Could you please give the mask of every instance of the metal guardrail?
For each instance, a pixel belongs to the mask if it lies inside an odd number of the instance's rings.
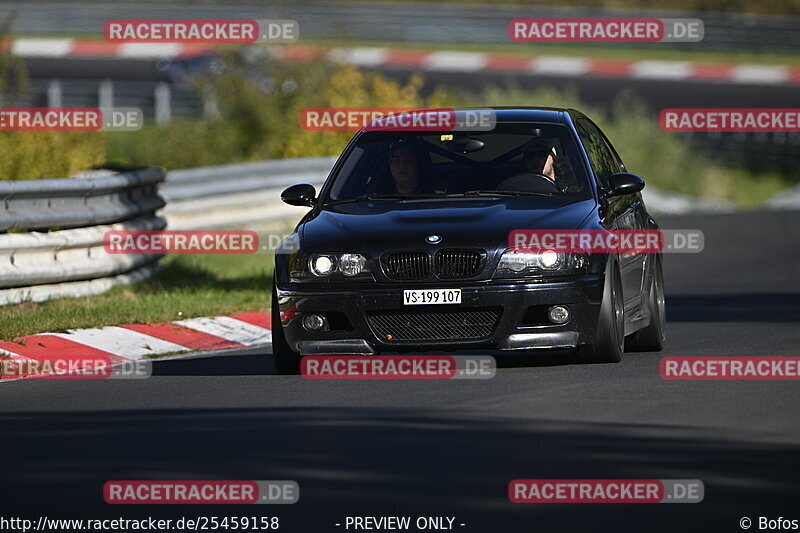
[[[783,191],[782,191],[767,201],[766,205],[769,209],[778,210],[800,210],[800,184]]]
[[[190,12],[194,19],[239,19],[290,18],[300,21],[300,38],[344,38],[368,40],[466,43],[508,43],[507,24],[513,18],[661,17],[672,18],[701,18],[705,25],[704,49],[725,50],[764,50],[794,52],[800,47],[800,17],[733,13],[531,5],[478,4],[419,2],[382,2],[375,4],[364,2],[272,2],[268,4],[242,1],[199,4],[179,1],[147,4],[145,9],[140,3],[82,2],[37,2],[29,1],[0,2],[0,16],[13,12],[18,14],[14,28],[16,32],[36,34],[57,34],[81,32],[100,34],[105,21],[111,19],[140,19],[144,13],[152,19],[183,19]],[[693,47],[697,44],[675,43],[659,43],[659,47]]]
[[[226,227],[243,227],[268,223],[285,226],[298,219],[306,210],[284,204],[280,201],[280,193],[284,188],[297,183],[310,183],[319,188],[335,163],[336,157],[315,157],[266,161],[171,171],[161,190],[168,203],[162,214],[168,221],[169,229],[206,229]]]
[[[86,173],[84,177],[69,179],[59,179],[0,181],[0,200],[3,208],[0,212],[0,231],[18,230],[48,230],[54,228],[76,228],[128,220],[156,210],[164,205],[164,200],[158,196],[157,186],[164,178],[164,170],[153,167],[111,175],[107,172],[101,172],[101,177],[95,177],[98,173]]]
[[[79,296],[101,292],[115,285],[145,278],[152,273],[160,256],[139,254],[121,255],[107,254],[103,248],[103,235],[110,230],[163,229],[167,223],[154,212],[166,204],[158,192],[158,185],[166,176],[162,169],[147,168],[138,170],[116,173],[107,170],[89,171],[78,178],[16,181],[0,181],[0,233],[0,256],[0,305],[30,300],[41,301],[57,296]]]

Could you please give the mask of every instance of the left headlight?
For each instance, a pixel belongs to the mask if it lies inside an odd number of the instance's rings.
[[[547,249],[539,251],[526,251],[508,250],[503,253],[495,272],[495,277],[512,277],[552,273],[560,273],[583,272],[588,265],[588,259],[585,253],[578,253],[572,252],[568,253]]]
[[[320,279],[321,280],[337,276],[349,278],[370,277],[369,261],[363,254],[346,252],[347,253],[325,253],[303,254],[298,255],[294,263],[294,267],[290,269],[290,277],[297,281]]]
[[[325,277],[337,270],[337,256],[324,254],[317,254],[311,256],[308,261],[309,269],[314,276],[319,277]]]

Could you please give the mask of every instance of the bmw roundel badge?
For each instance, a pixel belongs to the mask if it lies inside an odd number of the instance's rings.
[[[430,235],[426,237],[426,241],[430,244],[438,244],[442,241],[442,237],[439,235]]]

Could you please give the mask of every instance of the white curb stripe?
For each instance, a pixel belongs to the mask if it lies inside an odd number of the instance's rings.
[[[177,324],[228,340],[248,346],[250,345],[271,342],[271,330],[226,316],[217,316],[215,317],[203,317],[184,320],[176,322]]]
[[[789,77],[788,67],[782,66],[741,65],[740,65],[735,67],[731,71],[731,78],[734,83],[778,84],[786,83]]]
[[[192,349],[131,330],[114,326],[109,327],[71,330],[67,333],[50,333],[50,334],[128,359],[140,359],[146,356],[172,352],[183,352],[188,351]]]
[[[6,356],[13,360],[34,360],[29,357],[21,355],[5,349],[0,349],[0,356]]]
[[[175,43],[126,43],[121,45],[118,52],[118,56],[126,58],[146,58],[173,57],[179,55],[183,48],[181,44]]]
[[[687,79],[693,75],[692,64],[689,62],[667,61],[640,61],[634,63],[632,67],[632,76],[636,78],[651,79]]]
[[[541,56],[531,60],[529,70],[536,73],[543,74],[574,76],[580,76],[585,74],[589,71],[590,63],[587,59],[580,58],[549,56]]]
[[[30,39],[25,38],[14,40],[11,47],[11,55],[34,57],[62,57],[70,54],[73,46],[73,39]]]
[[[336,48],[329,52],[328,56],[329,60],[349,63],[361,66],[379,66],[387,62],[388,58],[387,50],[383,48]]]
[[[421,64],[431,70],[442,71],[452,71],[473,72],[485,69],[488,63],[488,58],[487,54],[480,53],[458,52],[436,52],[425,55]]]

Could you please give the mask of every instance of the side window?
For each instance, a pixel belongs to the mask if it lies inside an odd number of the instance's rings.
[[[591,123],[595,130],[599,131],[601,136],[603,139],[606,146],[612,154],[615,164],[615,168],[614,172],[628,172],[622,161],[618,153],[604,133],[600,129],[595,123]]]
[[[620,164],[608,146],[602,134],[597,127],[586,119],[579,119],[576,123],[576,128],[587,151],[590,162],[601,186],[607,188],[610,184],[609,179],[611,175],[620,171]]]

